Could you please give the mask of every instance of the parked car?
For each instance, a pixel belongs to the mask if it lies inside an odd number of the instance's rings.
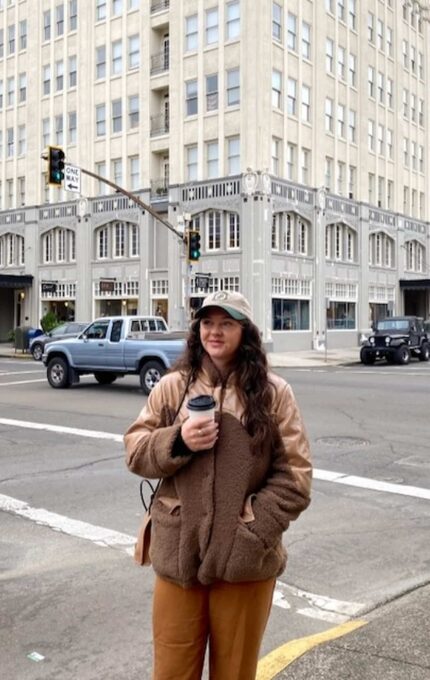
[[[98,383],[105,385],[113,383],[117,378],[129,374],[139,375],[142,391],[148,395],[154,386],[182,353],[185,347],[185,332],[152,331],[138,330],[146,327],[145,322],[150,317],[119,316],[100,318],[91,323],[78,337],[59,341],[48,345],[43,356],[43,362],[47,368],[47,379],[52,388],[66,388],[78,383],[81,375],[93,374]]]
[[[413,316],[405,316],[403,317],[391,317],[378,320],[374,325],[373,332],[362,346],[360,353],[360,359],[363,364],[373,364],[377,360],[384,358],[390,363],[408,364],[412,355],[416,356],[421,361],[428,361],[430,357],[430,346],[429,337],[424,329],[424,323],[422,318]]]
[[[41,361],[43,353],[48,344],[65,338],[72,338],[78,336],[90,323],[74,322],[67,322],[56,327],[50,332],[36,336],[30,341],[29,350],[36,361]]]

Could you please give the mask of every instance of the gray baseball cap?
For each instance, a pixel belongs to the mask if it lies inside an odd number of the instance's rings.
[[[201,307],[195,314],[195,318],[201,318],[209,307],[215,307],[223,310],[236,320],[250,320],[252,323],[252,312],[251,307],[248,301],[241,293],[226,291],[219,291],[210,294],[205,298]]]

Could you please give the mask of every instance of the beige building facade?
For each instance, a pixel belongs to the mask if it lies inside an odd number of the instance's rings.
[[[268,345],[278,350],[356,344],[375,318],[398,312],[430,317],[429,142],[429,2],[393,0],[145,0],[0,0],[0,339],[17,325],[36,325],[48,310],[62,319],[90,320],[99,315],[129,313],[162,313],[174,329],[187,324],[187,297],[196,308],[204,295],[195,274],[209,274],[209,289],[241,290],[252,300],[255,318]],[[80,194],[48,186],[42,152],[49,144],[63,147],[69,163],[109,179],[158,209],[180,233],[188,226],[201,231],[202,257],[189,267],[182,242],[140,206],[91,177],[82,174]]]

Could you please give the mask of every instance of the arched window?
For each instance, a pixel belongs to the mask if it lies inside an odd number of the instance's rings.
[[[389,235],[381,231],[370,234],[369,239],[369,264],[376,267],[389,268],[394,267],[394,262],[395,242]]]
[[[12,233],[7,233],[0,236],[0,266],[4,267],[9,266],[21,266],[24,264],[25,252],[25,244],[24,237],[20,235]]]
[[[41,257],[43,263],[55,263],[72,262],[76,260],[76,239],[74,231],[63,227],[56,227],[42,234]]]
[[[357,235],[356,231],[346,224],[341,222],[327,225],[325,235],[325,253],[326,259],[347,262],[357,262]]]
[[[285,253],[294,253],[300,255],[310,255],[311,229],[310,223],[296,213],[292,212],[286,213],[277,213],[273,215],[272,222],[272,250],[280,250]]]
[[[94,237],[94,247],[97,260],[110,259],[122,259],[130,257],[138,257],[140,252],[139,245],[139,225],[118,220],[101,226],[96,229]]]
[[[406,268],[408,271],[419,272],[424,272],[425,256],[425,247],[421,243],[416,240],[410,240],[405,243],[406,253]]]

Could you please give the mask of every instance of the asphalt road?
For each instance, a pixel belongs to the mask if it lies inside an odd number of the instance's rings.
[[[150,602],[153,577],[151,570],[135,567],[128,553],[140,521],[139,479],[126,471],[121,436],[145,402],[136,378],[130,377],[104,388],[89,377],[70,390],[55,391],[47,384],[43,367],[33,361],[0,360],[0,579],[1,607],[0,666],[5,680],[96,680],[150,680]],[[430,490],[429,426],[430,364],[412,363],[406,367],[387,365],[278,370],[291,382],[300,404],[311,440],[316,471],[311,507],[284,536],[290,557],[286,573],[280,578],[261,657],[289,641],[323,632],[368,612],[429,580],[428,528],[430,517],[430,499],[420,497],[420,489]]]

